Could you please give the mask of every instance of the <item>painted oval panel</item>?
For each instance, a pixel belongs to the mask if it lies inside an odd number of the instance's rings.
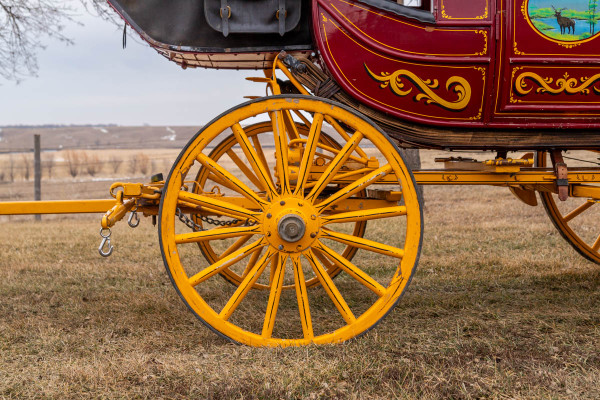
[[[564,42],[576,42],[587,41],[599,34],[600,4],[600,0],[527,0],[525,4],[528,21],[539,34],[553,41]]]

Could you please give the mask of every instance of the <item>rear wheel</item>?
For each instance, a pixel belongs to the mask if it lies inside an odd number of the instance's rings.
[[[369,121],[356,112],[336,103],[304,96],[275,96],[243,104],[221,115],[197,134],[183,150],[171,171],[165,185],[159,213],[159,232],[161,249],[167,271],[182,299],[201,321],[221,335],[235,342],[258,346],[281,346],[339,342],[358,336],[377,324],[396,304],[412,278],[420,251],[422,231],[422,215],[413,177],[393,143]],[[243,126],[257,117],[265,118],[271,123],[273,135],[271,139],[277,162],[273,175]],[[240,178],[243,174],[209,155],[214,147],[223,140],[230,128],[233,132],[245,165],[254,175],[254,183],[244,183]],[[232,224],[198,232],[181,231],[175,222],[178,209],[211,215],[220,220],[236,221]],[[190,191],[186,176],[199,168],[205,168],[229,190],[220,194]],[[299,153],[293,148],[295,138],[287,137],[292,129],[285,129],[297,112],[308,121],[309,132]],[[318,159],[322,150],[321,134],[328,131],[336,134],[341,147],[323,164]],[[197,243],[209,242],[211,246],[229,250],[228,254],[202,264],[197,256]],[[376,228],[370,237],[355,236],[349,226],[366,220]],[[242,280],[232,287],[215,276],[228,269],[234,271]],[[335,284],[325,267],[327,262],[342,270]],[[351,262],[342,255],[347,246],[360,249]],[[360,193],[383,193],[382,187],[393,188],[395,196],[370,195],[364,198]],[[250,290],[256,283],[268,286],[268,291]],[[314,279],[321,284],[309,289],[307,283]],[[288,284],[296,290],[283,291]]]
[[[597,204],[600,199],[576,198],[570,197],[564,202],[560,201],[557,194],[546,192],[539,192],[542,203],[548,215],[555,226],[568,243],[578,252],[590,261],[600,264],[600,228],[598,224],[600,217],[600,205]],[[600,166],[600,153],[591,151],[569,151],[565,156],[565,161],[570,168]],[[548,152],[537,152],[537,166],[542,167],[548,167],[552,165]]]

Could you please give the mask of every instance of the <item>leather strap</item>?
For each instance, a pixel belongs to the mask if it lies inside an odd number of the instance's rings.
[[[314,94],[319,97],[329,98],[333,97],[336,93],[340,91],[340,87],[330,78],[328,78],[324,81],[318,81],[314,90]]]
[[[285,0],[279,0],[279,6],[277,11],[276,14],[277,20],[278,18],[279,32],[280,36],[283,36],[285,33],[285,24],[287,15],[287,11],[285,5]]]
[[[225,37],[227,37],[229,33],[229,19],[231,16],[231,7],[227,4],[227,0],[221,0],[220,17],[221,15],[222,25],[222,32]]]
[[[566,201],[568,197],[569,182],[568,179],[568,171],[567,166],[563,159],[561,150],[553,150],[551,153],[551,157],[553,164],[556,176],[556,183],[558,194],[559,200]]]

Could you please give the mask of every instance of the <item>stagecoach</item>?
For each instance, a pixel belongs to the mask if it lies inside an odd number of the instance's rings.
[[[600,40],[596,23],[600,15],[593,0],[408,0],[403,1],[374,0],[108,0],[122,19],[161,55],[185,69],[209,68],[258,70],[255,82],[265,85],[267,93],[224,112],[201,129],[183,149],[166,179],[158,176],[147,184],[118,182],[111,186],[112,201],[3,203],[0,214],[80,212],[103,212],[101,255],[111,254],[110,228],[130,211],[129,224],[135,225],[140,214],[158,219],[159,242],[167,273],[184,303],[210,329],[234,342],[257,346],[281,346],[339,342],[359,336],[377,324],[398,302],[414,275],[421,248],[423,221],[418,185],[490,185],[506,187],[520,200],[534,207],[540,201],[558,230],[577,251],[593,262],[600,263],[600,237],[593,211],[600,198],[600,69]],[[438,169],[410,171],[399,148],[448,150]],[[479,158],[460,157],[460,151],[480,151]]]

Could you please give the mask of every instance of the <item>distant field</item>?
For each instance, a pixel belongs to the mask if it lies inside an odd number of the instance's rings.
[[[0,128],[0,153],[4,152],[29,151],[33,148],[33,135],[37,134],[41,136],[42,148],[48,150],[73,149],[135,149],[158,148],[174,148],[181,149],[194,134],[201,128],[176,126],[171,127],[141,126],[134,127],[114,126],[59,126],[61,127]]]
[[[0,240],[0,399],[45,398],[68,399],[93,398],[156,398],[367,399],[583,399],[600,398],[600,267],[581,258],[557,233],[541,207],[529,207],[519,202],[504,188],[480,187],[425,187],[425,233],[421,262],[406,296],[384,322],[363,337],[345,344],[297,349],[258,349],[233,345],[221,339],[194,318],[180,300],[164,272],[156,232],[147,219],[134,231],[123,223],[114,228],[113,238],[116,249],[111,259],[97,256],[99,217],[59,217],[34,224],[31,217],[3,218]],[[87,175],[76,185],[59,175],[49,188],[79,194],[79,185],[108,188],[109,182],[90,182]],[[394,227],[384,223],[372,225],[371,235],[396,235]],[[149,156],[173,160],[178,150],[140,150]],[[256,320],[263,318],[263,305],[249,302],[248,307],[256,307]],[[95,152],[100,158],[139,152]],[[440,153],[424,152],[426,167]],[[107,179],[116,174],[105,171]],[[115,175],[126,175],[125,169]]]

